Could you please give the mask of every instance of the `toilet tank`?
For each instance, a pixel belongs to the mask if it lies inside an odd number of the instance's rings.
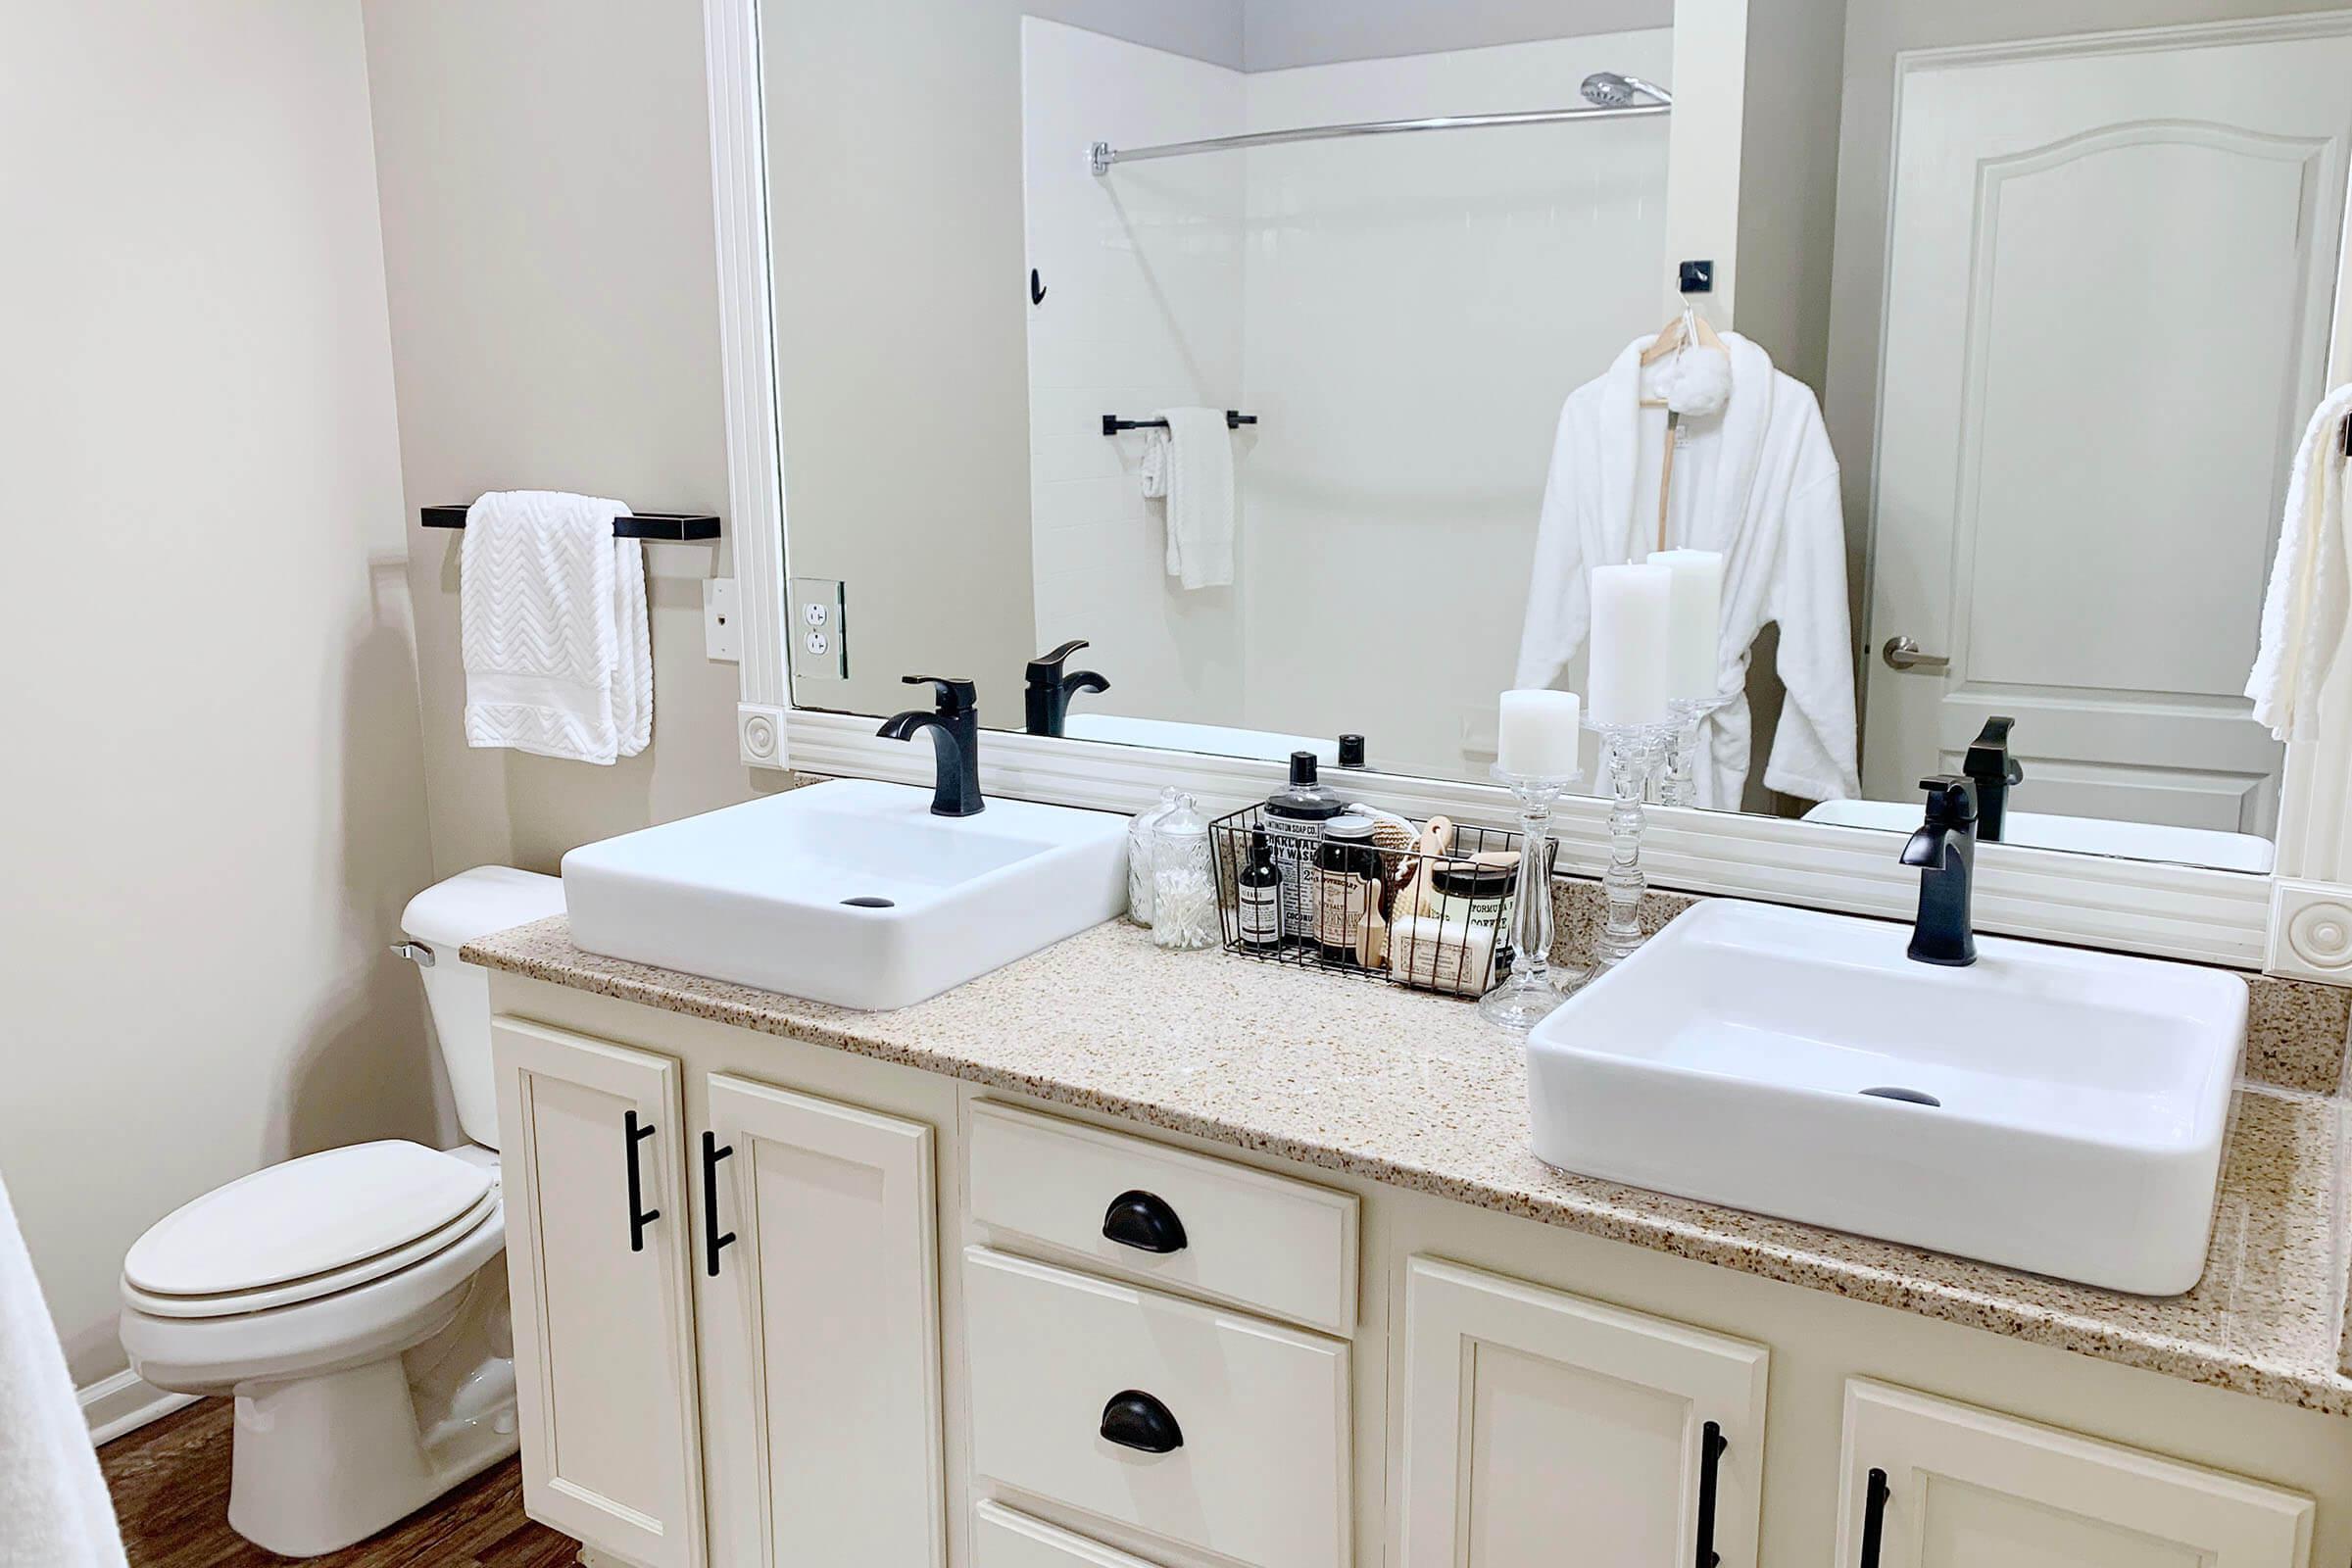
[[[416,895],[403,913],[402,928],[408,939],[431,951],[433,962],[419,965],[434,1028],[447,1068],[461,1127],[470,1142],[495,1151],[499,1141],[490,1034],[490,1007],[487,970],[459,961],[459,951],[467,941],[565,911],[561,879],[501,866],[482,866],[440,882]]]

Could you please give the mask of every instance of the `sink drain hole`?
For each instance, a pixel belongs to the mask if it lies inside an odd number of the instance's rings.
[[[895,901],[885,898],[870,896],[864,896],[846,899],[840,902],[849,906],[872,908],[885,908],[895,906]]]
[[[1860,1090],[1863,1095],[1934,1107],[1940,1106],[1941,1101],[1936,1097],[1919,1090],[1897,1087],[1873,1087]]]

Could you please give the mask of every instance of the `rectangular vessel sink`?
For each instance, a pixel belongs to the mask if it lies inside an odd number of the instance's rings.
[[[2128,1292],[2172,1296],[2198,1281],[2210,1237],[2222,1145],[2243,1049],[2248,992],[2236,975],[2167,962],[1986,938],[1975,966],[1943,969],[1906,958],[1909,926],[1715,899],[1700,904],[1537,1025],[1527,1043],[1534,1152],[1565,1170]]]
[[[1114,815],[996,798],[969,818],[933,816],[930,790],[867,780],[836,779],[574,849],[561,867],[574,943],[585,951],[862,1009],[892,1008],[917,1003],[1116,915],[1126,906],[1125,822]]]

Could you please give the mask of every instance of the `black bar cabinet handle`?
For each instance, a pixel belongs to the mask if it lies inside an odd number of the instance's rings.
[[[717,1162],[733,1154],[732,1146],[717,1146],[714,1132],[707,1130],[702,1133],[702,1166],[705,1225],[706,1265],[709,1277],[716,1278],[720,1273],[719,1254],[724,1248],[738,1240],[732,1231],[721,1234],[718,1229],[718,1204]]]
[[[643,1251],[645,1227],[662,1216],[660,1209],[644,1209],[642,1203],[642,1177],[639,1155],[639,1144],[655,1135],[655,1124],[640,1122],[636,1111],[630,1110],[624,1116],[625,1145],[631,1251]]]
[[[1865,1510],[1858,1568],[1879,1568],[1885,1513],[1889,1494],[1888,1477],[1884,1469],[1872,1468],[1868,1473]]]
[[[1184,1250],[1189,1243],[1185,1229],[1174,1209],[1154,1194],[1140,1190],[1130,1190],[1113,1199],[1105,1211],[1102,1234],[1112,1242],[1146,1252],[1168,1254]]]
[[[1126,1390],[1113,1396],[1105,1405],[1100,1425],[1100,1436],[1112,1443],[1148,1453],[1166,1453],[1182,1446],[1183,1437],[1179,1424],[1165,1405],[1150,1394],[1137,1390]]]
[[[1695,1568],[1718,1568],[1720,1559],[1714,1545],[1719,1460],[1729,1444],[1717,1422],[1707,1421],[1702,1429],[1697,1513],[1696,1544],[1694,1558]]]

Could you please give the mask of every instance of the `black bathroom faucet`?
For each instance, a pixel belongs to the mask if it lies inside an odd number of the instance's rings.
[[[935,710],[906,710],[886,719],[876,733],[883,738],[909,742],[918,731],[930,729],[936,753],[936,782],[932,813],[947,816],[967,816],[979,813],[986,807],[979,781],[976,685],[970,680],[918,675],[903,676],[905,684],[933,684],[937,690]]]
[[[1923,868],[1916,926],[1906,954],[1914,960],[1947,966],[1964,966],[1977,961],[1971,906],[1971,887],[1978,816],[1974,782],[1963,775],[1936,775],[1921,781],[1928,794],[1925,824],[1910,837],[1901,854],[1901,864]]]
[[[1026,733],[1038,736],[1063,736],[1070,696],[1079,691],[1100,693],[1109,690],[1108,680],[1097,671],[1085,670],[1063,673],[1063,664],[1073,652],[1091,645],[1083,639],[1067,641],[1056,649],[1029,662],[1026,667]]]
[[[1977,834],[1980,841],[2002,841],[2007,789],[2024,781],[2023,767],[2009,753],[2009,737],[2016,720],[2008,716],[1989,716],[1965,755],[1962,771],[1975,785],[1979,818]]]

